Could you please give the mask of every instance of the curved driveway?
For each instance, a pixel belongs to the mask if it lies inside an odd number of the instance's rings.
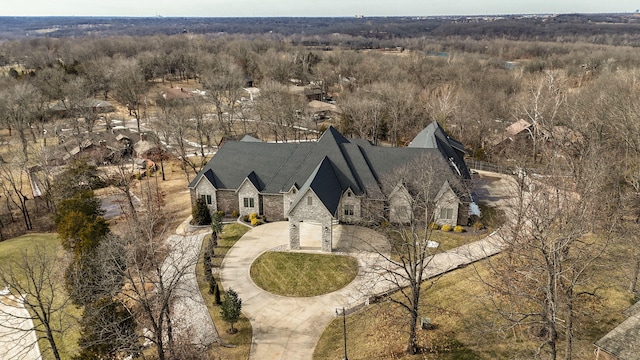
[[[371,295],[382,293],[392,288],[393,284],[384,280],[382,275],[371,269],[380,269],[384,261],[376,255],[365,251],[357,239],[364,239],[368,242],[382,240],[378,234],[371,230],[354,226],[336,226],[334,232],[334,245],[339,251],[343,250],[358,258],[360,270],[355,280],[344,288],[332,293],[314,297],[304,298],[284,297],[269,293],[256,286],[250,277],[250,265],[263,252],[273,249],[285,249],[288,242],[288,222],[277,222],[262,225],[247,232],[229,251],[226,255],[221,267],[221,280],[225,289],[233,288],[243,301],[243,312],[251,322],[253,329],[253,335],[250,358],[263,360],[280,359],[294,360],[301,359],[312,359],[314,347],[325,328],[335,315],[336,308],[344,307],[348,309],[361,304]],[[435,276],[465,264],[471,263],[499,252],[500,244],[490,236],[482,240],[434,256],[426,278]]]
[[[365,281],[362,271],[352,283],[342,289],[332,293],[314,297],[304,298],[285,297],[269,293],[257,287],[250,277],[250,265],[263,252],[288,243],[288,222],[277,222],[262,225],[247,232],[230,250],[225,256],[221,270],[221,280],[225,289],[233,288],[243,301],[243,313],[250,319],[253,329],[253,337],[250,359],[311,359],[314,347],[324,329],[334,316],[336,307],[344,307],[348,308],[358,303],[364,296],[361,289]],[[361,269],[367,257],[359,257]]]

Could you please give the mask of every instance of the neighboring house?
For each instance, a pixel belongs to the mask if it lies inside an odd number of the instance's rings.
[[[79,145],[74,147],[65,154],[63,158],[64,162],[74,159],[86,159],[97,165],[100,165],[106,163],[111,162],[119,149],[106,145],[106,141],[102,140],[96,145],[92,140],[87,139],[82,141]]]
[[[84,113],[90,112],[93,113],[105,113],[112,112],[116,110],[114,106],[110,102],[96,99],[89,98],[82,101],[78,104],[73,106],[76,110],[79,110]],[[48,109],[50,113],[55,116],[64,117],[68,115],[69,110],[68,105],[61,101],[55,102],[57,103],[50,104]]]
[[[491,137],[487,140],[488,145],[494,147],[501,144],[518,142],[520,138],[521,139],[531,140],[532,138],[533,125],[530,123],[522,119],[521,119],[505,128],[504,132],[500,134],[495,135]]]
[[[596,360],[640,360],[640,301],[627,309],[623,313],[629,317],[604,336],[595,342],[596,349],[595,356]]]
[[[436,121],[419,133],[409,146],[404,148],[375,146],[365,140],[346,138],[332,127],[325,131],[317,142],[303,143],[265,143],[250,137],[239,141],[227,141],[189,185],[192,204],[198,198],[204,199],[211,211],[223,211],[229,214],[236,210],[241,215],[256,213],[266,216],[270,220],[288,220],[290,225],[290,248],[300,249],[300,228],[312,224],[316,227],[323,251],[332,251],[332,225],[338,222],[347,223],[365,222],[375,214],[386,211],[389,218],[398,223],[407,221],[406,209],[412,193],[411,189],[400,183],[386,195],[382,182],[400,166],[427,158],[442,162],[441,169],[451,169],[453,178],[470,179],[469,172],[463,159],[464,151],[462,144],[449,137]],[[454,189],[448,181],[443,180],[431,190],[435,202],[434,221],[440,224],[467,224],[470,198],[462,189]]]
[[[309,110],[312,114],[315,121],[321,120],[332,117],[332,116],[341,114],[342,112],[336,105],[316,100],[311,100],[307,105]]]
[[[119,162],[124,159],[130,159],[133,153],[133,148],[136,143],[132,139],[132,135],[127,129],[122,131],[102,132],[85,133],[79,138],[77,134],[61,133],[58,137],[58,144],[47,146],[48,161],[50,165],[62,165],[72,159],[83,159],[98,166],[115,162]],[[137,133],[134,138],[138,138]]]
[[[290,85],[288,89],[290,93],[295,95],[304,96],[308,102],[313,100],[322,101],[323,93],[321,88],[315,85],[300,86],[294,85]]]

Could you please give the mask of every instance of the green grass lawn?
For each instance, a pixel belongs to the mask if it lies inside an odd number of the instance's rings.
[[[59,241],[56,234],[45,234],[32,234],[26,235],[0,242],[0,266],[9,262],[13,259],[18,259],[27,250],[31,250],[38,246],[42,246],[53,255],[62,255],[64,251],[60,245]],[[79,337],[79,329],[76,321],[81,315],[81,310],[70,304],[65,313],[56,313],[53,323],[60,324],[65,329],[63,333],[54,335],[62,358],[67,359],[71,358],[78,350],[77,341]],[[39,342],[39,346],[45,360],[53,359],[53,355],[49,350],[49,343],[42,338]],[[63,278],[59,276],[60,286],[62,286]],[[67,296],[64,294],[57,294],[61,296]],[[0,284],[0,287],[4,287],[4,284]],[[34,322],[35,327],[39,325]]]
[[[250,271],[252,279],[261,288],[272,293],[285,296],[306,297],[321,295],[335,291],[347,285],[354,279],[358,271],[358,264],[356,259],[349,256],[283,252],[266,252],[256,259],[252,265]]]
[[[214,304],[214,296],[208,293],[209,285],[204,276],[204,266],[203,253],[210,236],[207,236],[204,240],[196,270],[198,284],[203,297],[213,321],[222,341],[234,347],[227,347],[215,346],[211,349],[210,358],[216,359],[235,360],[245,360],[249,358],[250,347],[252,336],[252,329],[249,321],[243,314],[240,318],[239,322],[233,325],[239,331],[233,335],[228,334],[226,331],[230,326],[220,318],[220,307]],[[238,224],[230,224],[224,226],[222,234],[214,251],[215,255],[212,261],[214,269],[219,268],[227,252],[239,238],[250,229],[248,227]],[[218,282],[218,285],[222,288],[220,281],[219,275],[214,276]],[[221,299],[224,295],[224,288],[221,294]]]

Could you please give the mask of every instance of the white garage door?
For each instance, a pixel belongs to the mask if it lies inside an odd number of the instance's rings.
[[[300,245],[301,249],[320,249],[322,244],[322,227],[320,223],[312,222],[300,222]]]

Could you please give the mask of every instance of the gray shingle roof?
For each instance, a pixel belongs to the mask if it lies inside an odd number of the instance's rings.
[[[419,133],[411,142],[407,147],[416,148],[438,149],[447,160],[450,160],[451,164],[460,171],[460,175],[466,179],[470,179],[470,174],[464,162],[464,156],[465,150],[463,145],[456,140],[450,137],[438,123],[434,121]]]
[[[625,320],[596,342],[595,345],[603,349],[607,352],[622,360],[640,360],[640,314],[636,313]]]
[[[320,163],[302,186],[296,197],[292,203],[290,208],[293,209],[304,197],[308,189],[312,189],[319,198],[330,213],[335,216],[338,209],[339,202],[342,194],[343,189],[341,184],[329,158],[325,156]]]
[[[301,189],[305,185],[310,186],[332,213],[342,193],[349,188],[357,195],[368,193],[375,196],[374,192],[380,192],[380,180],[382,176],[407,163],[425,154],[431,153],[448,162],[450,158],[468,177],[468,170],[456,151],[461,144],[447,136],[438,124],[434,122],[430,131],[420,135],[412,142],[413,146],[405,148],[377,147],[364,140],[349,140],[332,127],[326,130],[316,143],[275,143],[226,141],[218,152],[188,186],[193,189],[203,176],[218,189],[237,189],[247,177],[262,194],[276,194],[287,192],[294,186]]]

